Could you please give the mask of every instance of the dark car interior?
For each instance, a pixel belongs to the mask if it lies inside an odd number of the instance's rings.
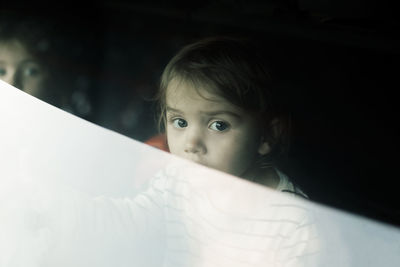
[[[284,81],[282,85],[293,120],[293,138],[287,161],[287,172],[308,194],[312,201],[400,227],[400,196],[397,184],[399,176],[397,168],[399,157],[398,103],[397,92],[400,87],[398,76],[400,57],[400,25],[397,10],[386,1],[342,1],[290,0],[246,1],[236,0],[202,1],[118,1],[98,1],[85,5],[59,3],[55,6],[42,6],[38,4],[10,4],[1,8],[2,16],[35,20],[48,26],[48,34],[54,49],[46,58],[58,75],[56,84],[69,95],[69,111],[84,119],[142,142],[158,134],[154,98],[162,71],[168,61],[181,46],[199,38],[216,35],[227,35],[251,37],[262,43],[278,71],[276,75]]]

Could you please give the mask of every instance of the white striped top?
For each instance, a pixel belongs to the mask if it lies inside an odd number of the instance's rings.
[[[56,266],[61,267],[84,267],[88,266],[103,267],[173,267],[194,267],[231,266],[235,267],[264,266],[306,267],[319,266],[315,261],[319,254],[318,235],[308,201],[303,198],[290,194],[283,194],[238,178],[219,173],[200,166],[187,163],[179,166],[170,165],[157,173],[146,191],[134,197],[117,198],[109,196],[93,197],[78,191],[57,184],[40,184],[34,183],[34,187],[28,186],[22,195],[10,194],[6,203],[10,208],[6,216],[1,220],[2,226],[0,264],[5,261],[7,267],[21,266],[44,267]],[[292,185],[289,181],[284,179],[282,184]]]
[[[135,224],[143,235],[142,240],[144,247],[151,247],[151,242],[158,243],[161,252],[148,264],[144,258],[145,266],[193,266],[317,266],[317,259],[319,246],[317,231],[313,220],[313,216],[304,203],[290,194],[282,194],[233,179],[231,183],[223,189],[217,184],[214,191],[201,182],[201,173],[192,170],[186,171],[180,166],[167,168],[159,173],[151,183],[148,191],[139,195],[133,200],[112,200],[113,204],[119,208],[113,210],[124,210],[120,206],[128,205],[131,212],[130,216],[124,214],[126,218],[132,218]],[[279,191],[285,189],[296,192],[296,188],[285,175],[279,172],[281,182],[278,187]],[[250,202],[247,194],[251,194]],[[120,214],[118,218],[124,217]]]

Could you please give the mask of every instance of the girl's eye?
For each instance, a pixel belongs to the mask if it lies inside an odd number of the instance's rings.
[[[184,119],[178,118],[176,119],[174,119],[173,121],[173,125],[175,128],[179,128],[178,129],[187,127],[188,124],[187,123]]]
[[[212,123],[209,127],[209,128],[213,130],[222,132],[223,131],[227,130],[230,126],[228,123],[221,121],[216,121]]]
[[[23,70],[23,74],[26,76],[37,76],[39,73],[39,68],[35,67],[28,67]]]

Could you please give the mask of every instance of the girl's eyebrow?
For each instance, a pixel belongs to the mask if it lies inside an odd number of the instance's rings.
[[[227,110],[215,110],[217,111],[203,112],[199,112],[201,113],[209,116],[224,115],[229,115],[237,118],[241,118],[242,117],[238,114],[234,112]]]
[[[208,112],[204,111],[201,111],[198,113],[203,114],[208,116],[225,115],[229,115],[236,118],[240,119],[241,117],[240,115],[234,112],[227,110],[215,110],[217,111],[212,111]],[[181,114],[185,113],[177,109],[172,108],[168,106],[166,108],[167,113],[168,112],[176,113]]]
[[[25,59],[17,63],[22,64],[26,64],[31,63],[40,65],[40,64],[37,60],[31,59]],[[0,59],[0,64],[6,64],[7,62],[7,61]]]
[[[39,61],[38,61],[34,59],[25,59],[21,61],[20,64],[24,64],[31,63],[40,65]]]
[[[172,108],[168,106],[166,108],[167,113],[168,112],[179,113],[183,113],[183,112],[177,109]]]

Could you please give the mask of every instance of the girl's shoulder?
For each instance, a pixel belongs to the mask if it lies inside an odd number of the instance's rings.
[[[308,199],[310,198],[303,192],[303,191],[300,187],[290,180],[290,178],[285,174],[279,170],[277,169],[275,169],[276,172],[279,178],[279,182],[277,188],[276,186],[276,190],[294,195],[294,196],[303,198]]]

